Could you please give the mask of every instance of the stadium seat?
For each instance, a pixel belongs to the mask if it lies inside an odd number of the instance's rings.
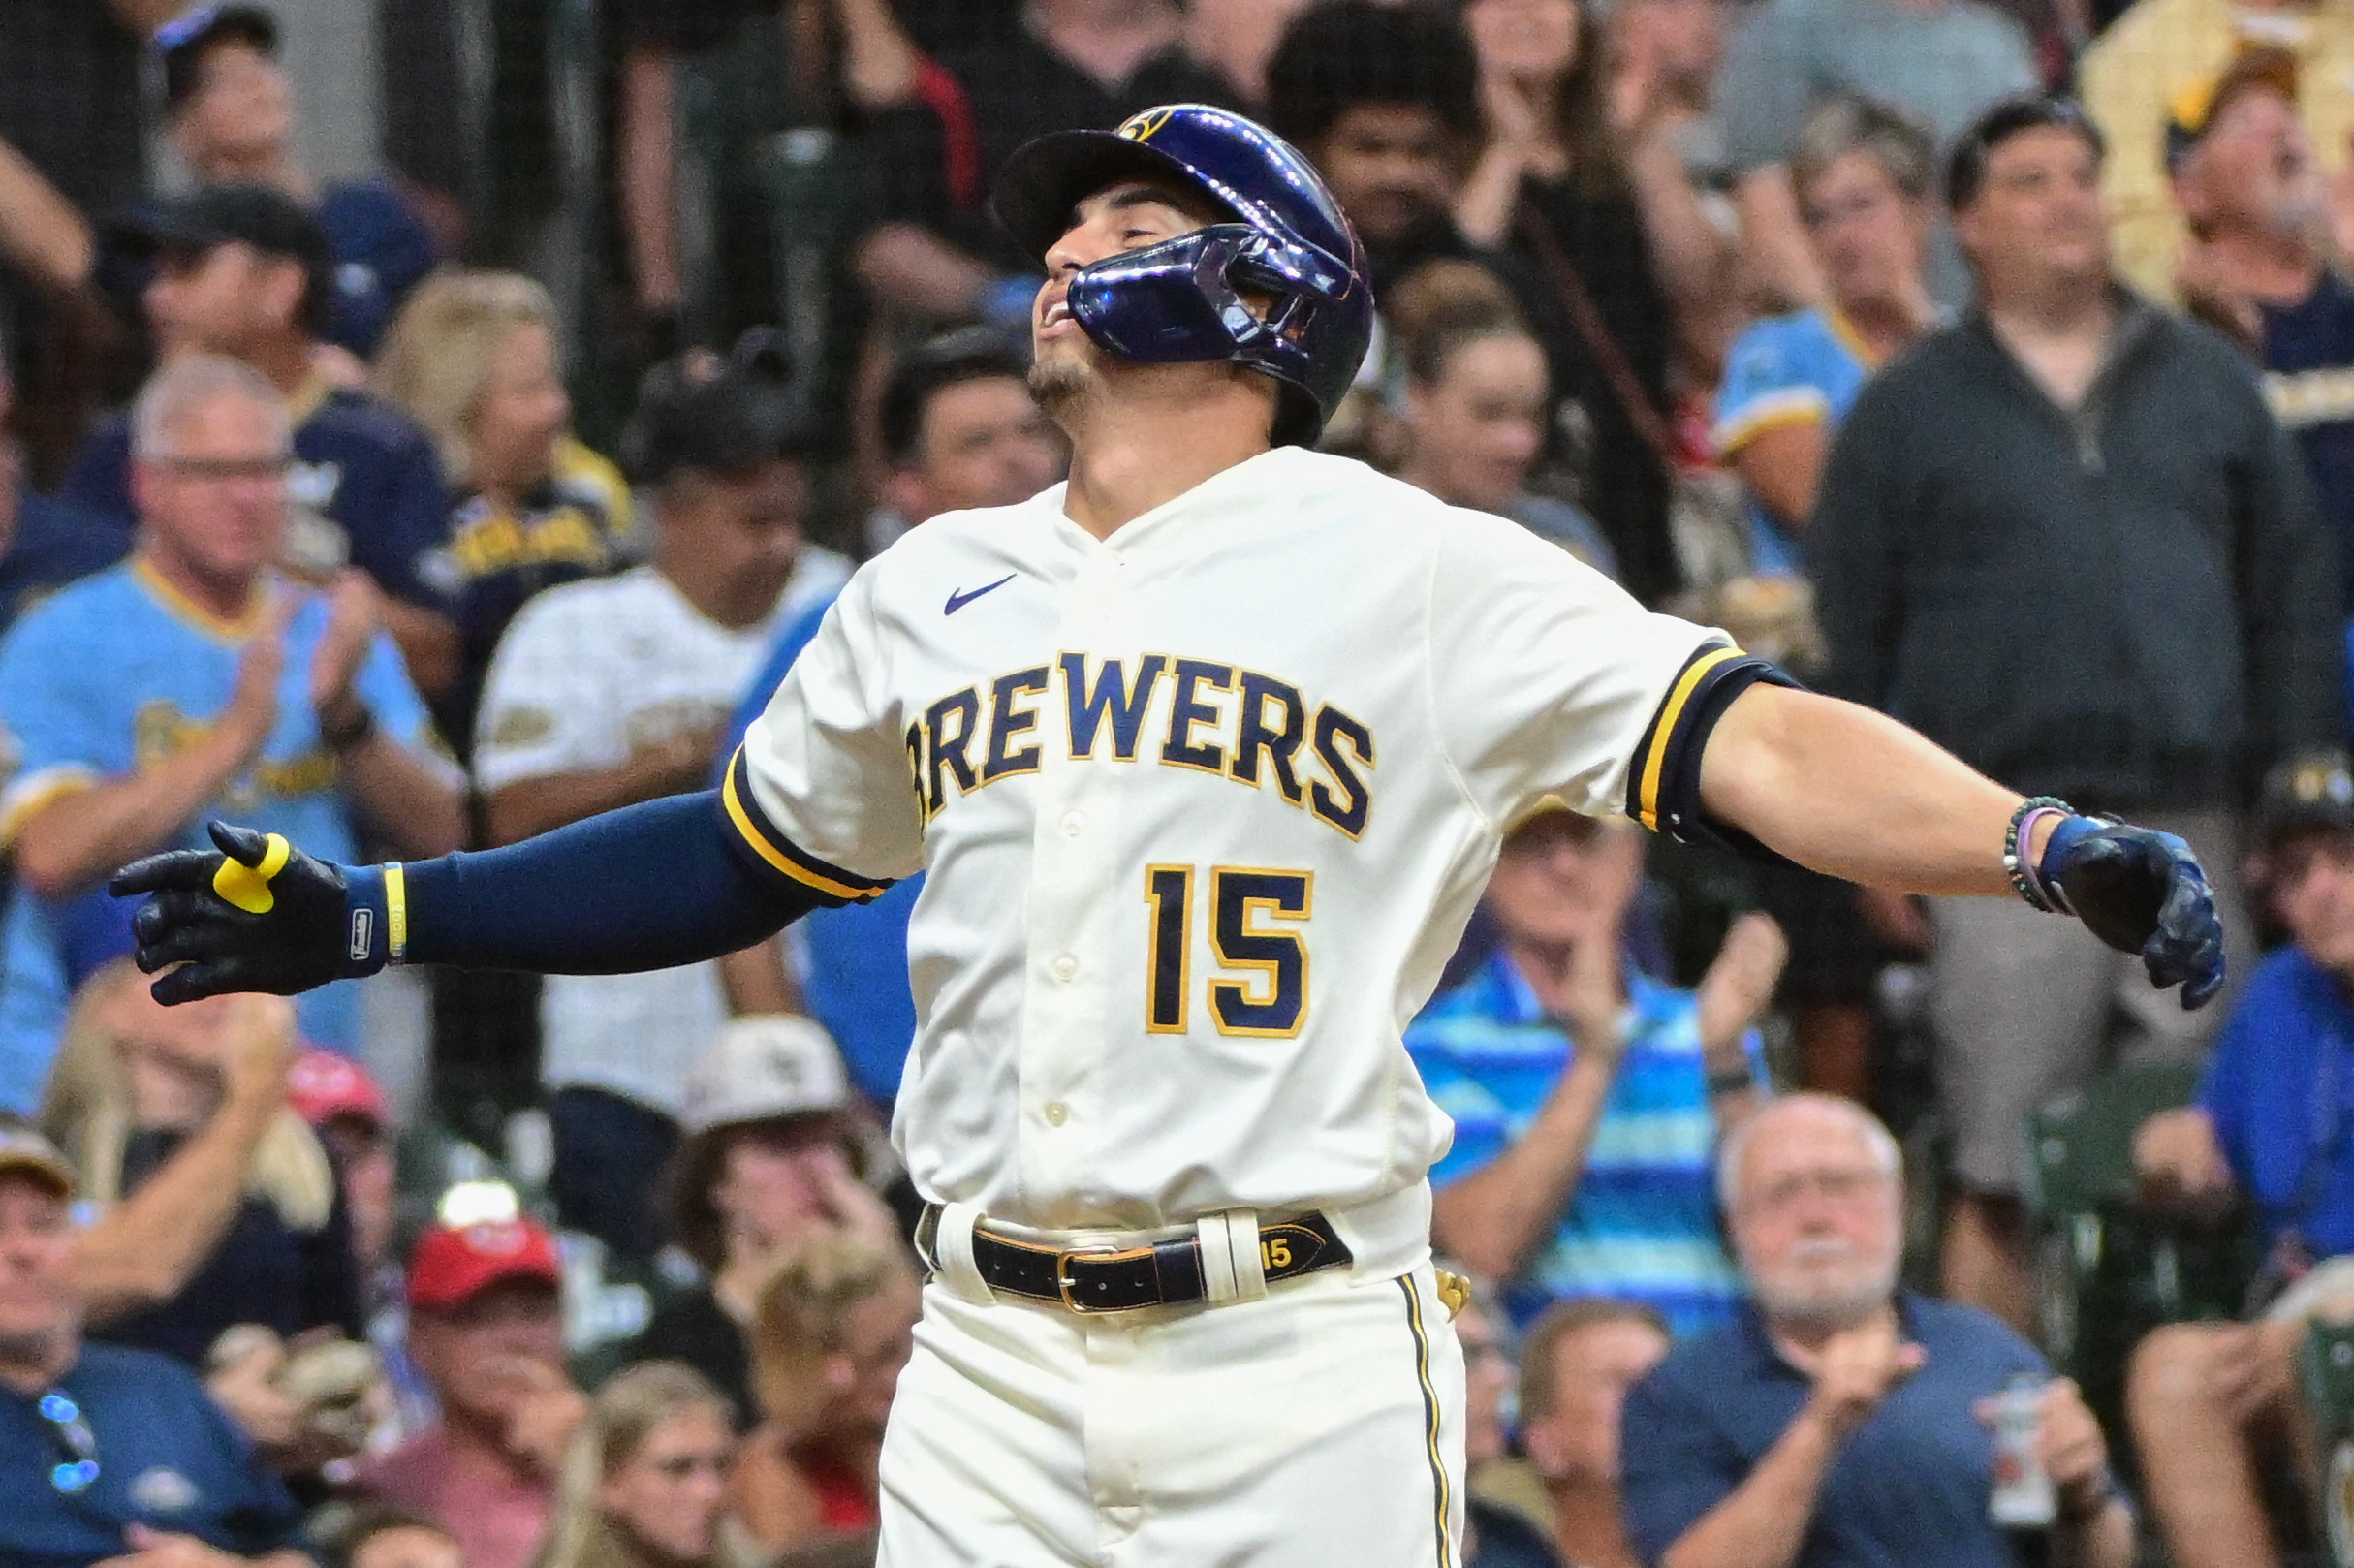
[[[2121,1411],[2123,1372],[2132,1348],[2149,1330],[2167,1322],[2232,1317],[2240,1305],[2251,1263],[2237,1228],[2205,1226],[2151,1216],[2138,1203],[2132,1157],[2133,1135],[2151,1114],[2186,1104],[2197,1084],[2195,1064],[2165,1063],[2120,1066],[2079,1092],[2054,1099],[2030,1113],[2027,1123],[2032,1177],[2025,1199],[2037,1229],[2037,1328],[2056,1368],[2079,1380],[2092,1408],[2108,1422]]]

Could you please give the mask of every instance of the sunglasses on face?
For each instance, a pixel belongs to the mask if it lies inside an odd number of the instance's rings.
[[[63,1392],[54,1391],[43,1396],[36,1409],[48,1425],[63,1459],[49,1471],[49,1478],[56,1490],[69,1496],[79,1496],[96,1481],[100,1472],[96,1437],[77,1402]]]

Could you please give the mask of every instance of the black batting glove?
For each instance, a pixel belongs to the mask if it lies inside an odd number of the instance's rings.
[[[2071,815],[2053,831],[2038,865],[2043,883],[2058,892],[2062,905],[2113,949],[2140,956],[2151,984],[2162,988],[2180,984],[2181,1007],[2189,1011],[2205,1005],[2222,987],[2226,974],[2222,930],[2206,876],[2189,845],[2176,835],[2126,824]]]
[[[295,848],[282,836],[214,821],[206,827],[215,851],[179,850],[153,855],[121,869],[108,887],[114,897],[146,895],[132,921],[138,968],[147,974],[163,972],[150,988],[157,1001],[172,1005],[228,992],[256,991],[292,995],[336,980],[372,974],[386,964],[388,946],[381,871],[326,863]]]

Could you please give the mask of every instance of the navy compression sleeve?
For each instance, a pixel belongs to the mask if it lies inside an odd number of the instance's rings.
[[[595,816],[511,846],[405,864],[406,961],[567,974],[606,974],[644,971],[713,958],[759,942],[810,910],[842,901],[757,870],[726,829],[716,791],[659,800]],[[375,868],[354,868],[359,876],[382,878]]]

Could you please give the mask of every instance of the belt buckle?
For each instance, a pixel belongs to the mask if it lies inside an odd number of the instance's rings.
[[[1117,1306],[1096,1306],[1081,1302],[1073,1297],[1072,1290],[1077,1281],[1071,1276],[1069,1270],[1074,1260],[1094,1257],[1099,1258],[1116,1255],[1118,1248],[1101,1244],[1092,1246],[1061,1250],[1055,1254],[1055,1279],[1062,1304],[1070,1311],[1083,1315],[1097,1315],[1125,1309]]]

